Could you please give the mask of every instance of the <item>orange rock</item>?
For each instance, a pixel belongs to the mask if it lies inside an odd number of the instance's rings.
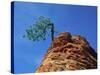
[[[93,48],[90,45],[87,40],[83,37],[79,35],[72,36],[69,32],[63,32],[59,34],[58,37],[55,37],[53,42],[52,43],[45,56],[41,64],[37,69],[36,72],[45,72],[60,71],[73,70],[77,70],[92,69],[96,69],[97,67],[97,55]]]

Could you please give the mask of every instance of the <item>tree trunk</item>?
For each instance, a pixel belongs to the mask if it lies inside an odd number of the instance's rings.
[[[52,25],[51,30],[51,39],[53,42],[54,38],[54,24],[52,22],[51,27]]]

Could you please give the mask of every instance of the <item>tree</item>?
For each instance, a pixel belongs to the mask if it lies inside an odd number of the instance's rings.
[[[26,34],[22,36],[25,38],[25,37],[29,39],[30,40],[34,41],[45,40],[48,34],[51,33],[51,40],[53,41],[54,40],[54,36],[55,30],[54,29],[54,25],[51,21],[50,18],[46,18],[42,16],[40,16],[36,22],[34,22],[36,23],[30,26],[30,27],[26,29]]]

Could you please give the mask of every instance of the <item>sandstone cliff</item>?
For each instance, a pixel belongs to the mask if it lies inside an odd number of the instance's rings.
[[[73,36],[68,32],[63,32],[59,34],[58,37],[55,37],[54,40],[51,45],[49,49],[48,49],[46,54],[44,58],[41,63],[41,65],[37,68],[36,72],[47,72],[60,71],[73,70],[77,70],[92,69],[96,69],[97,67],[97,55],[93,48],[89,45],[88,41],[83,37],[79,35],[73,35]]]

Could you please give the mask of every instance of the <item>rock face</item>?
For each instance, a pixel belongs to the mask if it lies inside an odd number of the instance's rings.
[[[59,34],[58,37],[55,37],[54,40],[51,45],[49,49],[48,49],[46,54],[43,60],[42,59],[41,65],[37,68],[36,72],[51,72],[55,71],[53,72],[60,71],[73,70],[77,70],[92,69],[96,69],[97,67],[97,55],[93,48],[89,45],[88,41],[83,37],[79,35],[75,35],[73,36],[68,32],[63,32]]]

